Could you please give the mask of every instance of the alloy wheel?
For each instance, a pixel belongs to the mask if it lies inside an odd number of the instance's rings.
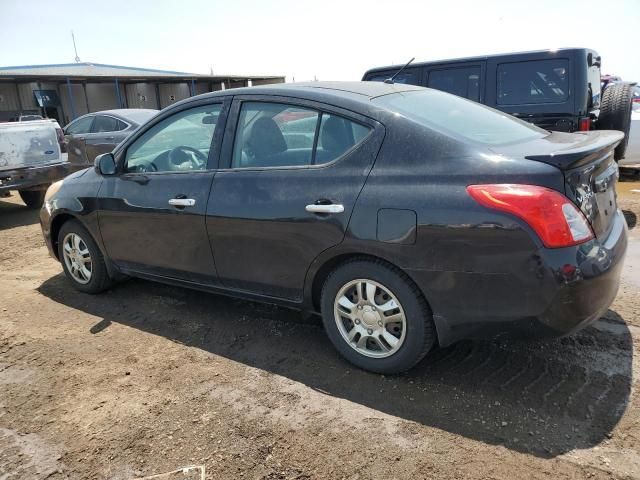
[[[69,233],[64,237],[63,244],[63,255],[65,264],[69,273],[74,280],[81,284],[86,284],[90,282],[92,274],[92,259],[87,245],[81,237],[75,233]]]
[[[373,358],[383,358],[391,356],[399,350],[405,340],[406,332],[406,319],[404,311],[399,301],[391,291],[380,283],[367,279],[357,279],[349,282],[340,289],[335,297],[334,306],[335,321],[342,338],[354,349],[362,355]]]

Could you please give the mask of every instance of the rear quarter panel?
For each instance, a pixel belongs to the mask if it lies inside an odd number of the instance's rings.
[[[496,155],[484,148],[460,143],[408,123],[387,129],[387,137],[373,169],[358,200],[350,222],[347,237],[341,246],[343,250],[353,249],[383,258],[400,268],[415,281],[424,294],[433,311],[437,324],[441,318],[439,330],[454,328],[459,323],[481,323],[490,315],[497,321],[527,316],[545,304],[539,297],[548,294],[544,290],[545,281],[552,273],[543,269],[539,253],[542,244],[529,227],[518,218],[488,210],[476,203],[466,192],[466,185],[481,183],[517,183],[540,184],[563,192],[563,177],[557,168],[544,164]],[[416,238],[413,243],[385,241],[379,237],[377,218],[382,208],[415,211],[415,232],[407,232],[408,238]]]

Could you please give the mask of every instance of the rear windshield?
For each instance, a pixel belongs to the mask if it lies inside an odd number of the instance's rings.
[[[504,113],[465,99],[436,90],[426,89],[422,90],[390,94],[374,98],[374,103],[402,115],[415,122],[444,133],[487,145],[498,145],[528,140],[542,137],[548,135],[546,131]]]

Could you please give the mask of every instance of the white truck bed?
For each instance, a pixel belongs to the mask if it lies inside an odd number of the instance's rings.
[[[0,171],[11,170],[27,167],[35,167],[62,162],[61,152],[56,130],[59,126],[56,121],[47,120],[37,121],[0,123]]]

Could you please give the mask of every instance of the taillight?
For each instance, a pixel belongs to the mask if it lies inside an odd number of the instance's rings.
[[[579,126],[579,131],[589,131],[591,126],[591,121],[590,117],[583,117],[579,119],[579,123],[578,128]]]
[[[511,184],[488,184],[486,185],[471,185],[467,187],[467,191],[472,198],[485,207],[510,213],[524,220],[537,234],[545,246],[551,248],[566,247],[583,243],[595,237],[586,219],[580,210],[565,196],[554,190],[540,186]]]
[[[60,128],[56,128],[57,139],[62,153],[66,153],[66,146],[65,142],[64,133],[62,129]]]

